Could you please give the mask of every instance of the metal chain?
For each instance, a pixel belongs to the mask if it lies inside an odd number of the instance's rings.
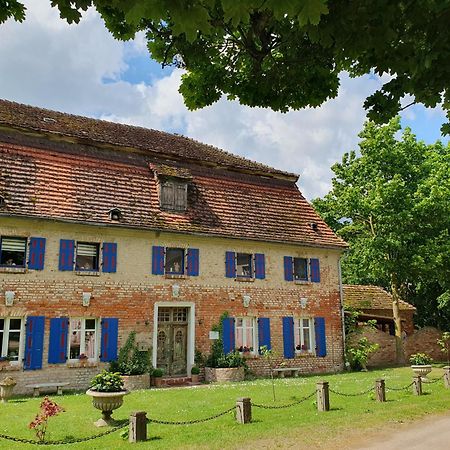
[[[264,405],[256,404],[252,402],[252,406],[259,408],[266,409],[279,409],[288,408],[299,404],[307,400],[312,397],[316,394],[316,390],[309,395],[295,402],[285,405],[274,406],[268,405]]]
[[[399,388],[395,388],[386,386],[386,390],[391,391],[400,391],[405,390],[412,386],[414,383],[414,381],[409,384],[403,387]]]
[[[129,421],[125,420],[124,422],[117,426],[99,434],[76,439],[71,439],[52,441],[38,441],[31,439],[20,438],[3,434],[0,434],[0,439],[10,440],[11,441],[29,444],[40,445],[63,445],[68,444],[79,443],[88,441],[102,437],[110,434],[123,428],[128,425]]]
[[[365,395],[369,393],[375,389],[375,387],[372,387],[368,389],[368,390],[357,393],[345,393],[334,390],[331,388],[329,388],[329,391],[337,395],[349,397],[353,397]]]
[[[234,406],[222,412],[206,418],[201,419],[197,419],[186,421],[168,421],[149,418],[148,417],[148,422],[152,423],[168,425],[186,425],[206,422],[215,419],[224,415],[234,410],[235,410],[236,406]]]
[[[428,384],[432,384],[437,382],[444,378],[445,376],[445,374],[443,374],[443,375],[437,378],[427,380],[423,378],[422,379],[422,383]]]

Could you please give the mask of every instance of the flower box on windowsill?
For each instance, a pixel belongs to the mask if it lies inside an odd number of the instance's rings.
[[[75,275],[82,276],[92,276],[96,277],[100,276],[100,272],[99,271],[81,270],[76,270],[75,273]]]
[[[9,361],[1,361],[0,364],[0,371],[8,371],[6,372],[13,371],[17,371],[21,370],[21,364],[17,363],[16,364],[12,363]]]
[[[235,281],[242,282],[254,282],[255,280],[254,278],[250,277],[237,277],[236,276]]]
[[[294,283],[298,285],[312,285],[313,283],[311,281],[305,280],[294,280]]]
[[[259,356],[255,353],[251,352],[241,352],[241,356],[246,359],[255,359]]]
[[[4,266],[0,267],[0,273],[19,273],[21,274],[26,273],[28,272],[27,268],[23,267],[9,266]]]
[[[311,357],[315,356],[312,352],[306,351],[296,351],[295,356],[298,357],[302,357],[300,358],[307,357]]]
[[[94,361],[89,361],[82,360],[78,361],[68,362],[67,365],[68,368],[94,368],[98,366],[98,362]]]
[[[187,279],[188,277],[184,274],[165,274],[165,278],[168,279]]]

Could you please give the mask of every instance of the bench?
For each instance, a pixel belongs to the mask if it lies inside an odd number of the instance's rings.
[[[298,377],[301,368],[285,367],[281,368],[276,368],[272,370],[279,376],[279,377],[284,378],[286,373],[290,373],[291,376]]]
[[[56,389],[57,395],[62,395],[63,391],[63,387],[69,385],[69,382],[55,382],[51,383],[41,383],[31,384],[24,386],[27,388],[32,388],[33,390],[33,396],[37,398],[40,394],[40,389],[43,388],[51,388],[55,387]]]

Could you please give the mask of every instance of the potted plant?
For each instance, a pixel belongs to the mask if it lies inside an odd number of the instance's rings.
[[[412,354],[409,360],[411,364],[411,367],[415,375],[420,376],[425,378],[427,374],[431,372],[432,368],[432,364],[433,360],[430,356],[424,353],[415,353],[417,354]]]
[[[242,381],[245,376],[245,369],[247,366],[245,359],[238,351],[234,351],[227,354],[222,354],[216,358],[208,358],[208,367],[205,368],[205,375],[206,381],[215,381],[219,382],[234,381]]]
[[[162,385],[162,378],[164,374],[164,370],[160,368],[155,368],[154,370],[153,368],[152,374],[154,385],[155,387],[160,388]]]
[[[0,394],[1,402],[6,404],[8,400],[12,395],[13,390],[17,383],[16,380],[11,377],[7,377],[0,381]]]
[[[86,367],[88,364],[88,358],[86,354],[82,353],[79,356],[79,362],[81,367]]]
[[[199,378],[200,368],[197,366],[193,366],[191,369],[191,379],[192,383],[197,383],[199,382]]]
[[[4,357],[0,357],[0,370],[4,370],[8,365],[9,367],[10,359],[8,356],[2,356]]]
[[[123,347],[119,351],[118,360],[110,363],[109,370],[115,372],[119,372],[122,376],[124,382],[124,386],[126,390],[147,389],[150,387],[150,361],[149,352],[140,350],[136,342],[136,331],[131,331]]]
[[[102,411],[102,418],[95,422],[94,424],[99,427],[116,424],[111,417],[112,411],[119,408],[123,403],[123,397],[130,392],[123,388],[123,381],[120,374],[104,370],[103,372],[97,375],[91,380],[90,387],[86,394],[92,397],[93,405],[96,408]]]

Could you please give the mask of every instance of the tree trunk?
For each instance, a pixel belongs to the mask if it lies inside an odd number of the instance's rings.
[[[395,329],[396,353],[396,362],[399,364],[404,364],[406,360],[405,355],[403,343],[402,328],[401,320],[400,316],[399,299],[399,295],[397,286],[395,282],[395,277],[393,274],[391,281],[392,300],[393,314]]]

